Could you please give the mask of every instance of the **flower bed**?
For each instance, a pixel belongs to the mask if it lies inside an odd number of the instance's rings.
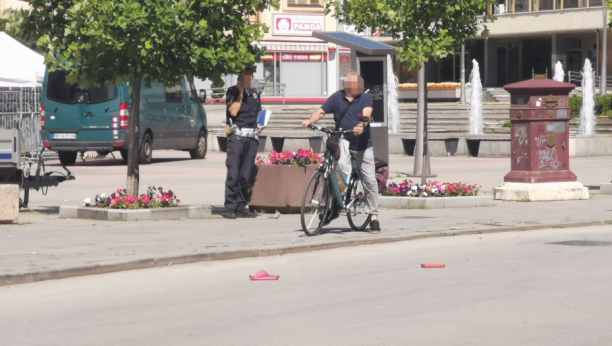
[[[409,197],[444,197],[467,196],[477,196],[479,191],[480,187],[475,185],[469,185],[461,183],[445,183],[431,182],[424,185],[420,185],[416,184],[412,181],[405,180],[400,184],[392,183],[383,191],[382,196]]]
[[[427,83],[427,88],[430,89],[453,89],[460,88],[462,83],[458,83],[446,82],[444,83]],[[398,89],[403,90],[417,89],[418,84],[414,83],[405,83],[403,84],[398,84]]]
[[[92,207],[116,209],[147,209],[166,208],[179,207],[180,201],[171,189],[165,192],[162,187],[157,188],[153,186],[147,189],[147,193],[143,194],[138,197],[134,196],[130,196],[126,194],[126,189],[119,189],[108,197],[106,197],[104,193],[96,196],[93,204],[90,198],[86,198],[84,201],[84,206],[88,207]]]
[[[322,160],[321,156],[315,153],[312,148],[308,150],[300,149],[296,152],[287,151],[279,152],[272,151],[267,158],[259,156],[257,157],[256,161],[258,165],[269,165],[292,166],[300,166],[304,167],[310,165],[316,165],[321,164]]]

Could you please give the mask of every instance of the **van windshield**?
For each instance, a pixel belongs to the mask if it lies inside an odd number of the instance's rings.
[[[67,71],[55,71],[49,73],[47,84],[47,99],[66,104],[92,104],[104,102],[118,98],[118,88],[115,86],[105,86],[97,87],[92,85],[85,89],[84,88],[80,88],[78,84],[71,84],[66,82]]]

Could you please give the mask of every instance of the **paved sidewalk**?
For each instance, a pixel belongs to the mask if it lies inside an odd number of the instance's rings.
[[[351,231],[345,217],[333,222],[321,236],[307,237],[301,232],[299,215],[283,215],[275,221],[270,214],[253,219],[227,220],[223,219],[170,221],[116,222],[59,219],[56,214],[22,213],[17,224],[0,226],[0,285],[4,285],[81,275],[93,274],[207,260],[218,260],[285,253],[432,237],[484,232],[517,231],[561,227],[612,224],[612,196],[600,195],[585,201],[553,202],[495,202],[494,207],[464,209],[424,210],[383,210],[381,214],[382,233],[378,235]]]

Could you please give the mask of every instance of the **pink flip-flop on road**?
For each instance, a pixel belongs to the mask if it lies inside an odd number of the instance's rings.
[[[263,270],[260,271],[254,275],[249,275],[250,279],[255,281],[260,280],[278,280],[280,276],[276,275],[271,275],[269,274]]]

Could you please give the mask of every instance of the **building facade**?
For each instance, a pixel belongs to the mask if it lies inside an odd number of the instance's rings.
[[[609,18],[605,19],[601,0],[500,0],[498,5],[491,5],[487,11],[497,17],[495,21],[486,25],[490,36],[467,40],[465,44],[466,78],[470,75],[474,59],[478,62],[484,87],[501,87],[507,84],[533,78],[534,75],[545,75],[550,79],[554,74],[554,65],[560,60],[566,73],[564,81],[569,82],[567,72],[572,71],[577,76],[585,64],[585,59],[589,59],[598,77],[600,74],[603,49],[607,51],[607,70],[609,75],[612,67],[611,35],[607,35],[607,42],[602,42],[603,38],[604,22],[608,22]],[[436,62],[432,60],[427,64],[428,82],[460,82],[460,58],[461,50],[459,45],[454,53]],[[396,69],[400,82],[415,82],[416,73],[403,64],[396,63]]]
[[[29,8],[29,4],[21,0],[0,0],[0,12],[1,12],[8,9],[24,9]]]

